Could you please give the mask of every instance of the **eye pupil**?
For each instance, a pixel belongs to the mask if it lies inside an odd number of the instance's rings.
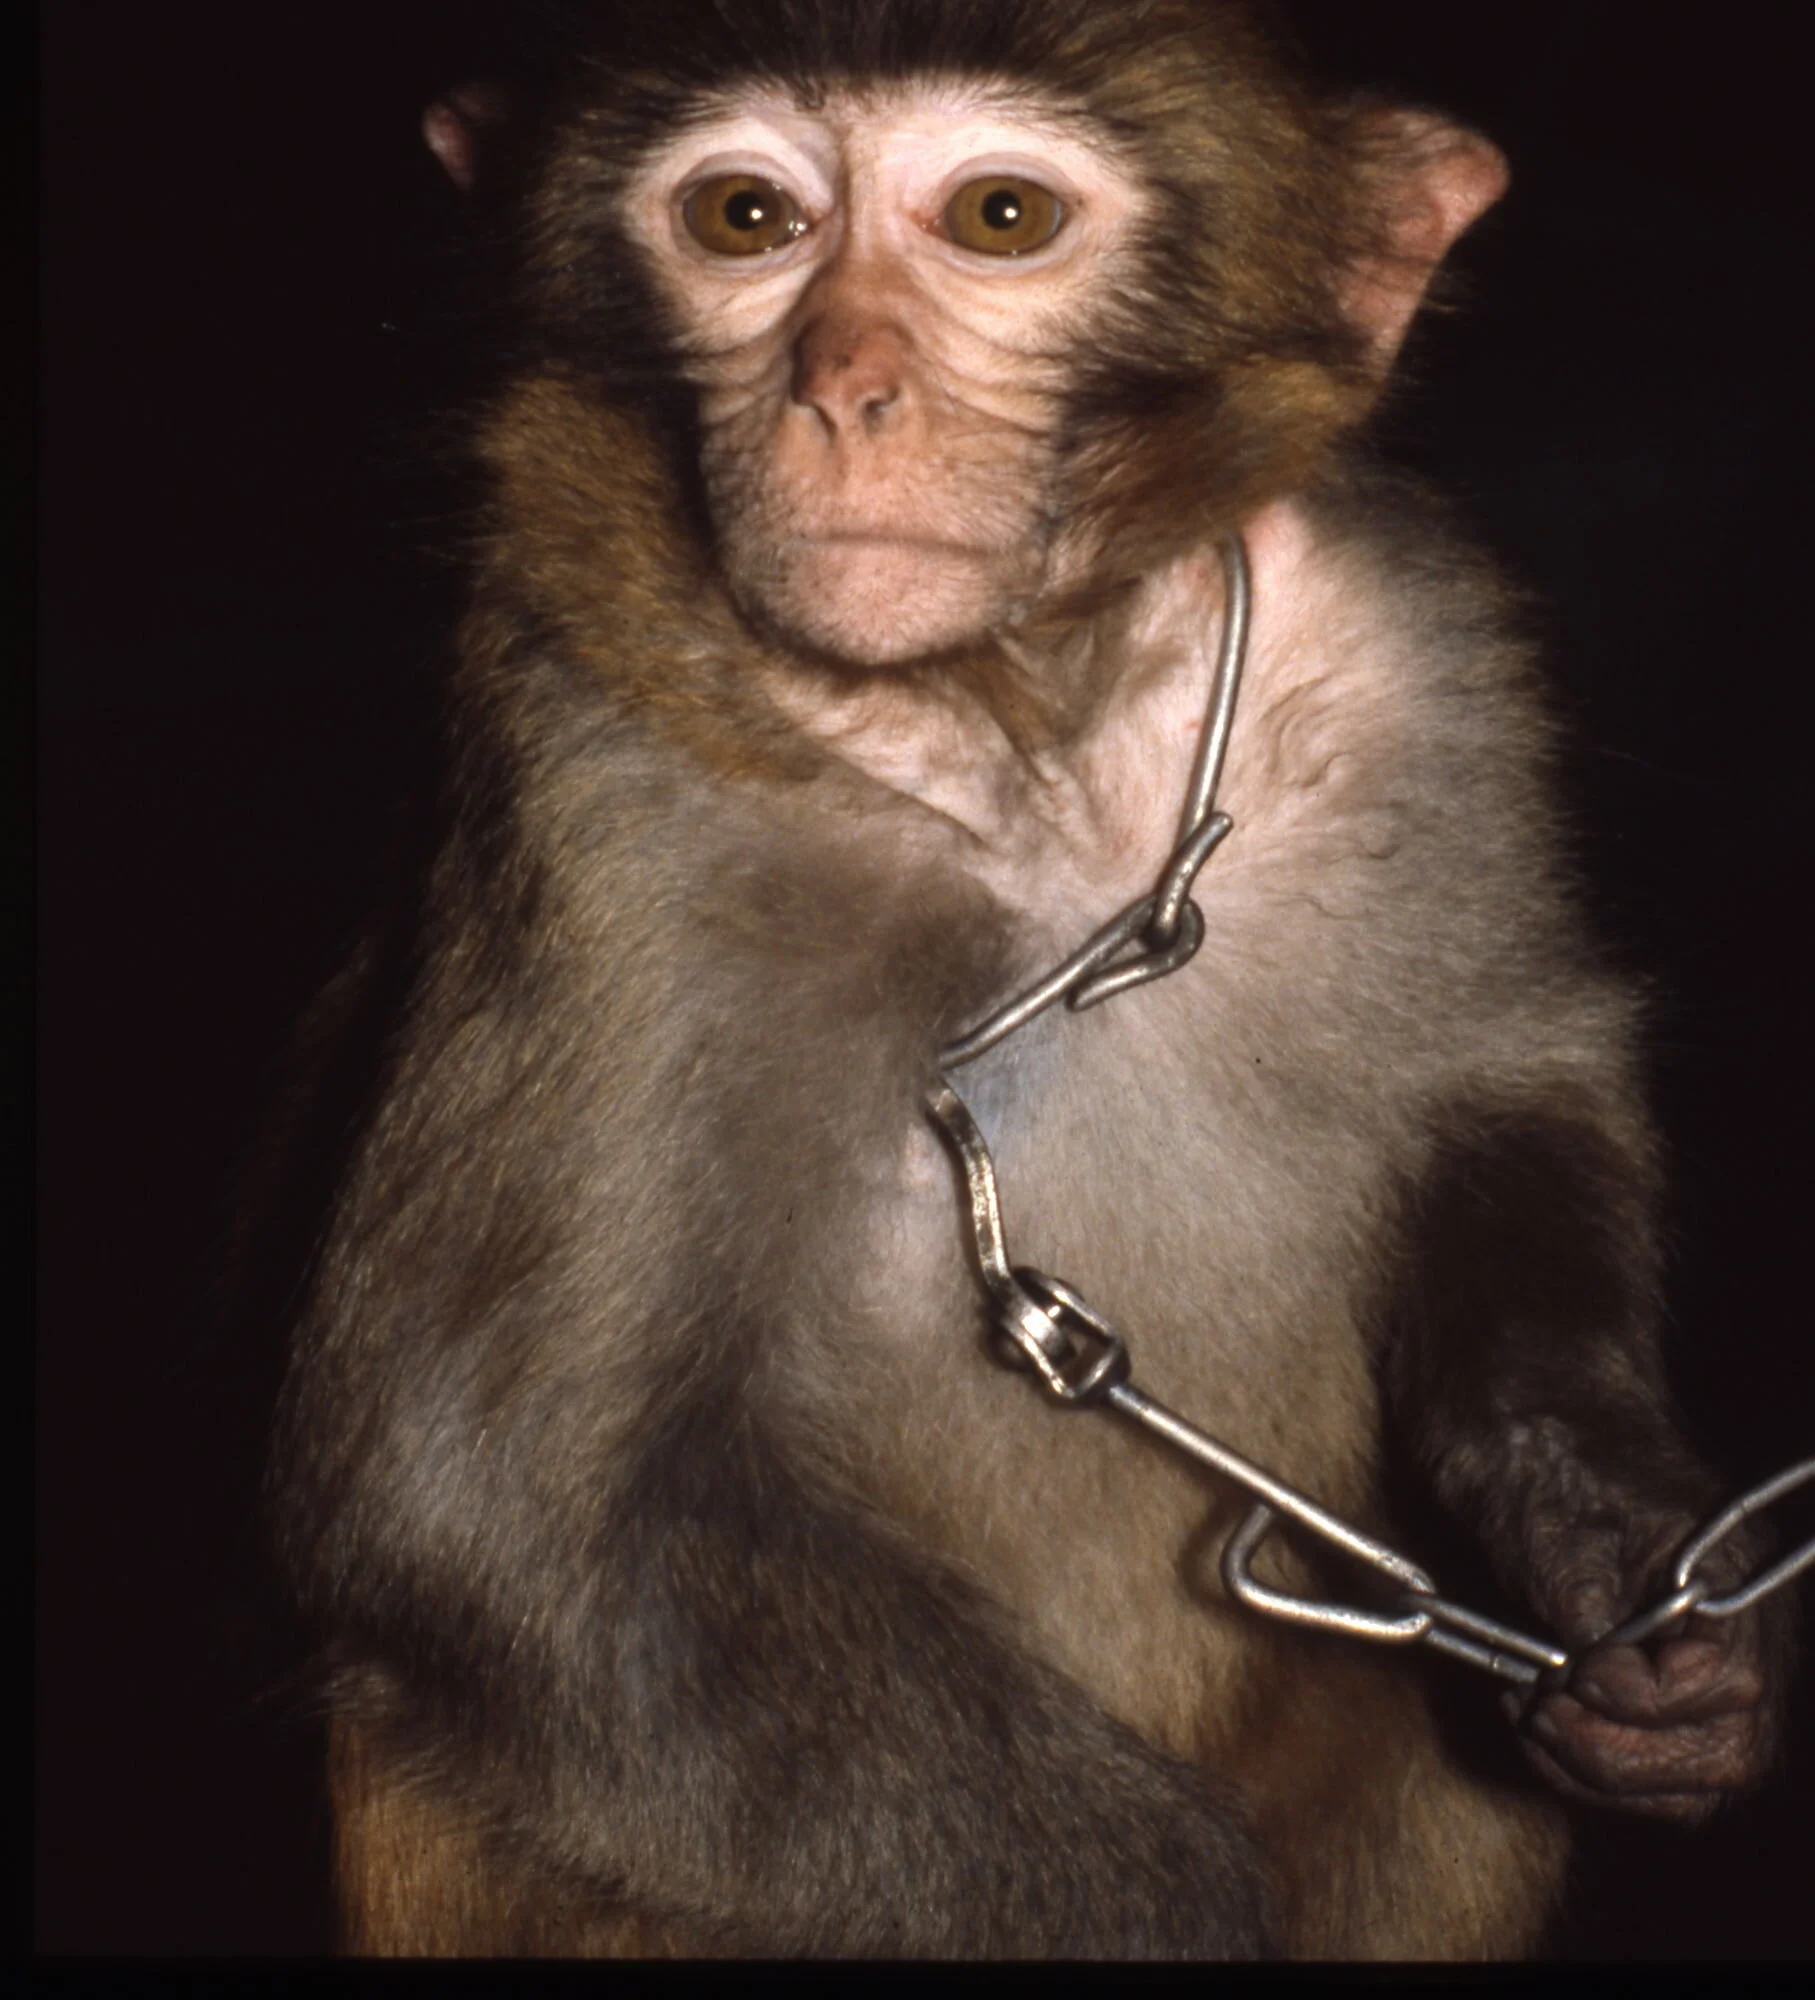
[[[746,190],[734,194],[726,201],[724,209],[725,220],[732,228],[742,231],[759,229],[768,219],[768,207],[762,197],[754,192]]]
[[[1011,190],[999,189],[986,196],[980,206],[981,216],[988,227],[994,230],[1005,231],[1014,229],[1021,221],[1024,213],[1022,201]]]

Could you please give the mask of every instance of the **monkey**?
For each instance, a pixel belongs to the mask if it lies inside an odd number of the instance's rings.
[[[344,1942],[377,1954],[1472,1957],[1537,1949],[1566,1873],[1572,1800],[1693,1825],[1769,1764],[1783,1672],[1765,1619],[1699,1620],[1647,1647],[1606,1642],[1716,1497],[1672,1410],[1658,1352],[1657,1148],[1638,1087],[1639,1004],[1584,924],[1554,793],[1555,734],[1510,592],[1421,490],[1369,460],[1363,429],[1437,266],[1506,182],[1493,146],[1432,114],[1322,96],[1294,74],[1260,10],[1229,0],[681,0],[659,11],[591,7],[537,90],[445,99],[424,132],[456,183],[482,185],[488,140],[519,118],[505,202],[522,218],[508,378],[476,425],[487,496],[451,699],[443,822],[379,1079],[299,1313],[270,1488],[283,1564],[321,1642]],[[925,1109],[951,1047],[1153,883],[1172,852],[1232,600],[1231,537],[1252,576],[1248,655],[1217,797],[1233,824],[1192,891],[1204,941],[1178,970],[1088,1010],[1051,1009],[956,1077],[994,1152],[1015,1234],[1129,1334],[1144,1383],[1329,1508],[1382,1533],[1440,1524],[1580,1660],[1516,1714],[1522,1761],[1481,1755],[1405,1655],[1264,1623],[1228,1595],[1216,1560],[1247,1499],[1108,1416],[1057,1416],[995,1358],[957,1169]],[[1338,1590],[1329,1558],[1287,1535],[1263,1559],[1284,1589]]]

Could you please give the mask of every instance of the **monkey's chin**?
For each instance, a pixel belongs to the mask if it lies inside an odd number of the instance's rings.
[[[901,666],[973,642],[1009,617],[1028,582],[1024,567],[1002,552],[946,543],[840,536],[791,543],[759,592],[763,611],[780,633],[814,651],[862,668]]]

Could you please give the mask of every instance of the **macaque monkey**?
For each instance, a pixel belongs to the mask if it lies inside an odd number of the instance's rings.
[[[575,11],[589,29],[540,91],[459,93],[424,128],[455,180],[486,192],[487,140],[508,127],[522,242],[510,376],[477,427],[489,497],[455,689],[444,839],[424,890],[411,987],[302,1312],[273,1482],[288,1570],[323,1639],[345,1941],[362,1952],[1470,1956],[1534,1949],[1566,1869],[1570,1798],[1691,1822],[1759,1773],[1771,1749],[1770,1649],[1754,1617],[1598,1648],[1717,1496],[1672,1418],[1655,1345],[1654,1148],[1634,1086],[1635,1002],[1584,935],[1551,796],[1549,723],[1493,571],[1355,441],[1436,266],[1505,182],[1493,147],[1429,114],[1317,98],[1284,70],[1252,9],[1211,0],[679,0]],[[1061,1416],[994,1358],[956,1165],[925,1112],[943,1048],[1150,889],[1173,847],[1229,604],[1221,548],[1236,534],[1252,572],[1252,633],[1218,801],[1235,823],[1193,890],[1206,936],[1188,965],[1084,1013],[1055,1008],[962,1071],[1020,1246],[1127,1331],[1146,1387],[1322,1503],[1417,1552],[1439,1528],[1476,1546],[1509,1611],[1587,1650],[1572,1679],[1501,1719],[1491,1690],[1444,1664],[1267,1623],[1224,1593],[1216,1557],[1247,1498],[1107,1414]],[[1286,1588],[1342,1588],[1328,1554],[1284,1535],[1263,1561]],[[1503,1758],[1454,1724],[1484,1710]]]

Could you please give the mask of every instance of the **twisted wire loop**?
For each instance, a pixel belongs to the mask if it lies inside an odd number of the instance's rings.
[[[1213,806],[1234,717],[1251,622],[1251,581],[1244,543],[1232,535],[1220,547],[1225,581],[1225,619],[1211,693],[1174,846],[1154,891],[1120,912],[1049,973],[939,1052],[939,1065],[946,1073],[975,1059],[1063,999],[1074,1012],[1084,1010],[1133,987],[1170,974],[1186,964],[1203,943],[1204,921],[1189,893],[1199,872],[1234,824]]]
[[[1012,1266],[1008,1259],[993,1159],[968,1107],[946,1083],[929,1096],[929,1110],[958,1154],[966,1176],[974,1245],[996,1325],[999,1355],[1006,1365],[1033,1369],[1049,1393],[1064,1407],[1085,1407],[1098,1402],[1127,1375],[1127,1349],[1119,1334],[1070,1287],[1031,1268]]]
[[[1433,1579],[1409,1558],[1325,1508],[1150,1397],[1133,1383],[1126,1338],[1068,1283],[1010,1260],[993,1157],[969,1108],[947,1076],[926,1098],[929,1113],[958,1158],[964,1177],[973,1245],[991,1309],[998,1360],[1031,1373],[1061,1408],[1110,1408],[1250,1494],[1256,1501],[1225,1544],[1220,1573],[1232,1597],[1265,1617],[1381,1643],[1424,1645],[1530,1690],[1566,1685],[1578,1655],[1441,1596]],[[1076,1012],[1182,967],[1202,945],[1205,921],[1189,894],[1199,871],[1233,826],[1214,805],[1247,647],[1251,591],[1244,544],[1234,535],[1221,548],[1227,591],[1224,630],[1207,714],[1174,847],[1154,891],[1113,918],[1052,971],[939,1052],[939,1069],[948,1073],[985,1053],[1062,999]],[[1718,1594],[1699,1566],[1740,1524],[1815,1478],[1815,1457],[1787,1468],[1736,1499],[1685,1542],[1674,1563],[1671,1592],[1608,1634],[1603,1644],[1640,1643],[1688,1614],[1721,1619],[1746,1610],[1815,1564],[1815,1537],[1734,1588]],[[1385,1580],[1391,1589],[1386,1610],[1280,1590],[1254,1575],[1253,1558],[1283,1517]]]

